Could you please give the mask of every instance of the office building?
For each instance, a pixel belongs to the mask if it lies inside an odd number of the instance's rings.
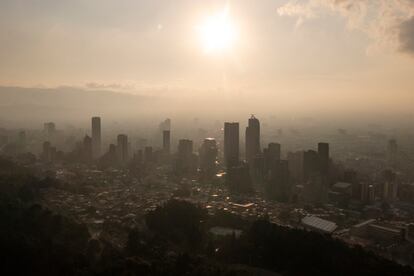
[[[170,130],[164,130],[163,133],[163,151],[165,155],[169,155],[170,153],[171,139]]]
[[[99,158],[101,155],[101,118],[99,117],[92,117],[92,121],[91,119],[92,125],[92,150],[93,158]]]
[[[180,141],[179,139],[178,150],[175,162],[175,170],[176,174],[180,175],[187,174],[195,173],[197,168],[197,159],[195,155],[193,153],[193,141],[191,140],[185,139],[181,139]]]
[[[260,124],[259,120],[252,115],[250,119],[248,121],[248,126],[246,127],[245,140],[246,159],[248,163],[252,163],[254,158],[256,155],[260,154],[261,150],[260,145]]]
[[[315,175],[320,176],[319,163],[319,157],[318,152],[317,152],[313,150],[309,150],[304,152],[303,158],[303,162],[304,180],[307,181]]]
[[[253,192],[253,187],[249,168],[246,163],[241,163],[237,166],[228,167],[227,170],[225,181],[230,193],[235,194],[249,194]]]
[[[82,158],[84,162],[88,163],[92,161],[93,157],[93,141],[91,137],[87,135],[86,135],[83,140],[82,154]]]
[[[291,181],[298,184],[302,184],[303,179],[304,175],[304,169],[303,171],[304,165],[304,152],[302,151],[298,151],[296,152],[289,152],[287,155],[290,177],[291,177]]]
[[[322,175],[326,177],[328,176],[329,172],[329,165],[330,161],[329,150],[329,144],[327,143],[318,143],[318,147],[319,165],[319,169]]]
[[[279,160],[270,168],[269,179],[267,185],[267,195],[271,198],[283,202],[289,201],[290,195],[290,181],[288,161],[286,160]]]
[[[41,159],[46,162],[51,161],[51,143],[49,141],[45,141],[43,144],[42,149]]]
[[[208,138],[204,139],[203,143],[199,150],[200,174],[201,173],[204,178],[209,178],[215,175],[217,167],[217,160],[218,150],[216,140],[213,138]]]
[[[46,122],[48,123],[44,123],[44,133],[45,133],[47,137],[49,137],[55,134],[56,130],[55,124],[52,122]]]
[[[235,122],[226,122],[224,125],[224,158],[225,164],[228,168],[234,166],[238,166],[239,164],[239,123]]]
[[[269,170],[276,165],[277,162],[280,161],[281,157],[281,145],[277,143],[269,143],[267,148],[264,151],[264,166],[265,174],[268,174]]]
[[[123,134],[119,134],[117,138],[117,152],[118,162],[121,164],[126,164],[126,163],[128,160],[128,139],[127,135]]]

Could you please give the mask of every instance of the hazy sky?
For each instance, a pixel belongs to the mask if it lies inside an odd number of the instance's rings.
[[[187,93],[197,96],[212,90],[219,91],[232,91],[249,98],[255,95],[265,101],[260,102],[270,107],[273,103],[288,102],[292,108],[310,104],[327,109],[346,109],[351,107],[360,110],[367,109],[409,111],[414,103],[414,0],[305,0],[301,1],[271,0],[208,1],[204,0],[72,0],[68,1],[46,0],[0,0],[0,85],[29,86],[55,86],[66,85],[134,91],[170,91],[174,93]],[[238,36],[229,49],[216,52],[206,52],[198,29],[206,19],[224,10],[228,6],[228,18]]]

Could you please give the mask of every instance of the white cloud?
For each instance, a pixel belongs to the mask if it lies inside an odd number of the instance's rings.
[[[387,49],[397,50],[414,55],[414,0],[308,0],[303,2],[291,1],[279,8],[277,13],[281,16],[285,16],[296,17],[299,25],[305,21],[313,18],[317,18],[321,13],[326,12],[336,13],[346,19],[348,30],[357,30],[366,34],[373,42],[368,48],[369,52]]]

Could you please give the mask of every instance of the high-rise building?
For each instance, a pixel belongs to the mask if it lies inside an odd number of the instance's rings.
[[[160,131],[169,130],[171,129],[171,119],[168,118],[166,119],[159,124],[159,129]]]
[[[83,161],[86,162],[91,162],[93,157],[93,146],[92,139],[90,136],[86,135],[83,140],[83,145],[82,149]]]
[[[303,172],[304,166],[304,152],[302,151],[299,151],[295,152],[289,152],[287,156],[289,168],[289,172],[291,177],[291,180],[296,183],[301,184],[302,181],[304,176],[304,170]]]
[[[112,165],[116,164],[117,158],[117,153],[116,146],[115,144],[111,144],[109,145],[108,156],[108,160],[111,165]]]
[[[44,130],[45,134],[49,137],[55,134],[56,130],[55,124],[52,122],[46,122],[48,123],[44,123]]]
[[[319,167],[320,171],[323,176],[328,176],[329,172],[329,165],[330,161],[329,152],[329,144],[327,143],[318,143],[318,149],[319,163]]]
[[[260,124],[259,120],[252,115],[250,119],[248,121],[248,125],[246,128],[245,138],[246,156],[246,160],[250,163],[252,162],[256,155],[257,155],[261,152],[260,145]]]
[[[270,172],[267,190],[268,196],[279,201],[285,202],[289,200],[290,194],[290,177],[289,170],[288,161],[284,160],[279,160],[270,168]]]
[[[240,162],[238,166],[234,166],[228,167],[225,180],[227,186],[230,192],[234,194],[248,194],[254,191],[249,168],[245,163]]]
[[[180,141],[179,139],[178,150],[175,165],[175,169],[176,173],[180,175],[195,172],[197,168],[197,162],[196,157],[193,153],[193,141],[191,140],[185,139],[181,139]]]
[[[164,154],[169,155],[170,153],[171,139],[170,130],[164,130],[163,133],[163,150]]]
[[[268,147],[265,149],[264,154],[264,169],[266,174],[268,173],[271,168],[275,166],[277,162],[281,159],[281,145],[278,143],[269,143]]]
[[[217,163],[216,165],[218,150],[216,140],[213,138],[206,138],[203,143],[199,150],[199,155],[200,169],[201,173],[204,177],[208,178],[212,176],[216,173],[216,171]]]
[[[50,161],[51,157],[51,143],[49,141],[45,141],[43,144],[42,151],[41,159],[46,162]]]
[[[92,152],[93,158],[99,158],[101,155],[101,118],[99,117],[92,117],[92,121],[91,119],[92,125]]]
[[[117,154],[118,160],[121,164],[125,164],[128,160],[128,139],[127,135],[123,134],[119,134],[117,138]]]
[[[313,150],[309,150],[304,152],[303,159],[303,164],[304,180],[306,181],[310,180],[312,176],[318,175],[319,177],[320,173],[319,158],[318,152],[317,152]]]
[[[188,156],[192,154],[193,152],[193,141],[191,140],[185,139],[181,139],[180,141],[179,139],[178,150],[178,155],[181,156]]]
[[[234,166],[238,166],[239,164],[239,123],[235,122],[225,122],[224,127],[224,156],[225,164],[228,168]]]

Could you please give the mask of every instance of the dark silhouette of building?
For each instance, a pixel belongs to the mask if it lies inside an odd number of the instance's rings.
[[[252,163],[256,155],[260,154],[261,150],[260,145],[260,124],[259,120],[252,115],[250,119],[249,117],[248,124],[246,128],[245,139],[246,155],[246,159],[248,163]]]
[[[170,134],[170,130],[164,130],[163,133],[163,150],[164,154],[169,155],[170,153],[171,139]]]
[[[228,167],[227,169],[225,181],[228,188],[231,193],[236,194],[248,194],[254,192],[250,174],[250,170],[248,165],[244,163],[241,163],[237,166]]]
[[[329,173],[329,166],[330,162],[329,149],[329,144],[327,143],[318,143],[318,149],[319,163],[319,167],[320,171],[323,176],[327,177]]]
[[[110,144],[109,147],[108,153],[108,157],[110,164],[114,165],[115,164],[117,163],[117,154],[116,145],[114,144]]]
[[[281,158],[281,145],[277,143],[269,143],[267,148],[264,151],[264,166],[265,174],[267,174],[271,168],[273,168],[276,164]]]
[[[52,122],[46,122],[48,123],[44,123],[44,131],[47,136],[51,136],[51,135],[55,134],[56,128],[54,123]]]
[[[92,117],[91,121],[92,125],[92,152],[93,158],[99,158],[101,155],[101,118],[99,117]]]
[[[52,162],[55,160],[57,149],[56,151],[56,147],[53,147],[49,141],[45,141],[43,144],[42,148],[41,159],[45,162]]]
[[[117,153],[118,161],[122,164],[126,164],[126,163],[128,160],[128,139],[127,135],[123,134],[119,134],[117,138]]]
[[[287,155],[288,162],[291,181],[296,182],[294,183],[302,184],[303,179],[304,175],[304,152],[302,151],[299,151],[295,152],[289,152]]]
[[[263,154],[259,154],[254,157],[251,165],[249,165],[250,169],[251,177],[254,184],[262,184],[266,175],[265,174],[265,161],[264,156]]]
[[[42,149],[41,159],[46,162],[52,161],[51,160],[51,143],[49,141],[45,141],[43,144]]]
[[[319,166],[319,159],[318,152],[317,152],[313,150],[309,150],[304,152],[303,158],[303,162],[304,180],[307,181],[313,176],[316,175],[320,175]]]
[[[231,122],[225,122],[224,127],[224,156],[225,164],[228,168],[234,166],[238,166],[239,164],[239,123],[235,122],[229,123]]]
[[[165,130],[170,130],[171,128],[171,119],[168,118],[166,119],[159,124],[159,129],[161,132]]]
[[[178,155],[184,156],[188,156],[192,154],[193,152],[193,141],[191,140],[185,139],[181,139],[180,141],[179,139],[178,150]]]
[[[200,172],[203,178],[210,178],[216,174],[217,168],[217,160],[218,150],[216,140],[213,138],[206,138],[203,143],[199,150],[199,152]]]
[[[193,142],[192,140],[184,139],[180,139],[179,142],[178,147],[178,151],[176,156],[175,167],[175,171],[177,175],[190,174],[195,172],[197,168],[197,161],[196,157],[193,153]]]
[[[83,140],[82,154],[82,158],[84,162],[88,163],[92,161],[93,157],[93,144],[92,139],[90,136],[86,135]]]
[[[271,198],[283,202],[289,201],[290,193],[290,176],[288,162],[287,160],[280,160],[274,163],[270,169],[269,178],[267,185],[267,195]]]

